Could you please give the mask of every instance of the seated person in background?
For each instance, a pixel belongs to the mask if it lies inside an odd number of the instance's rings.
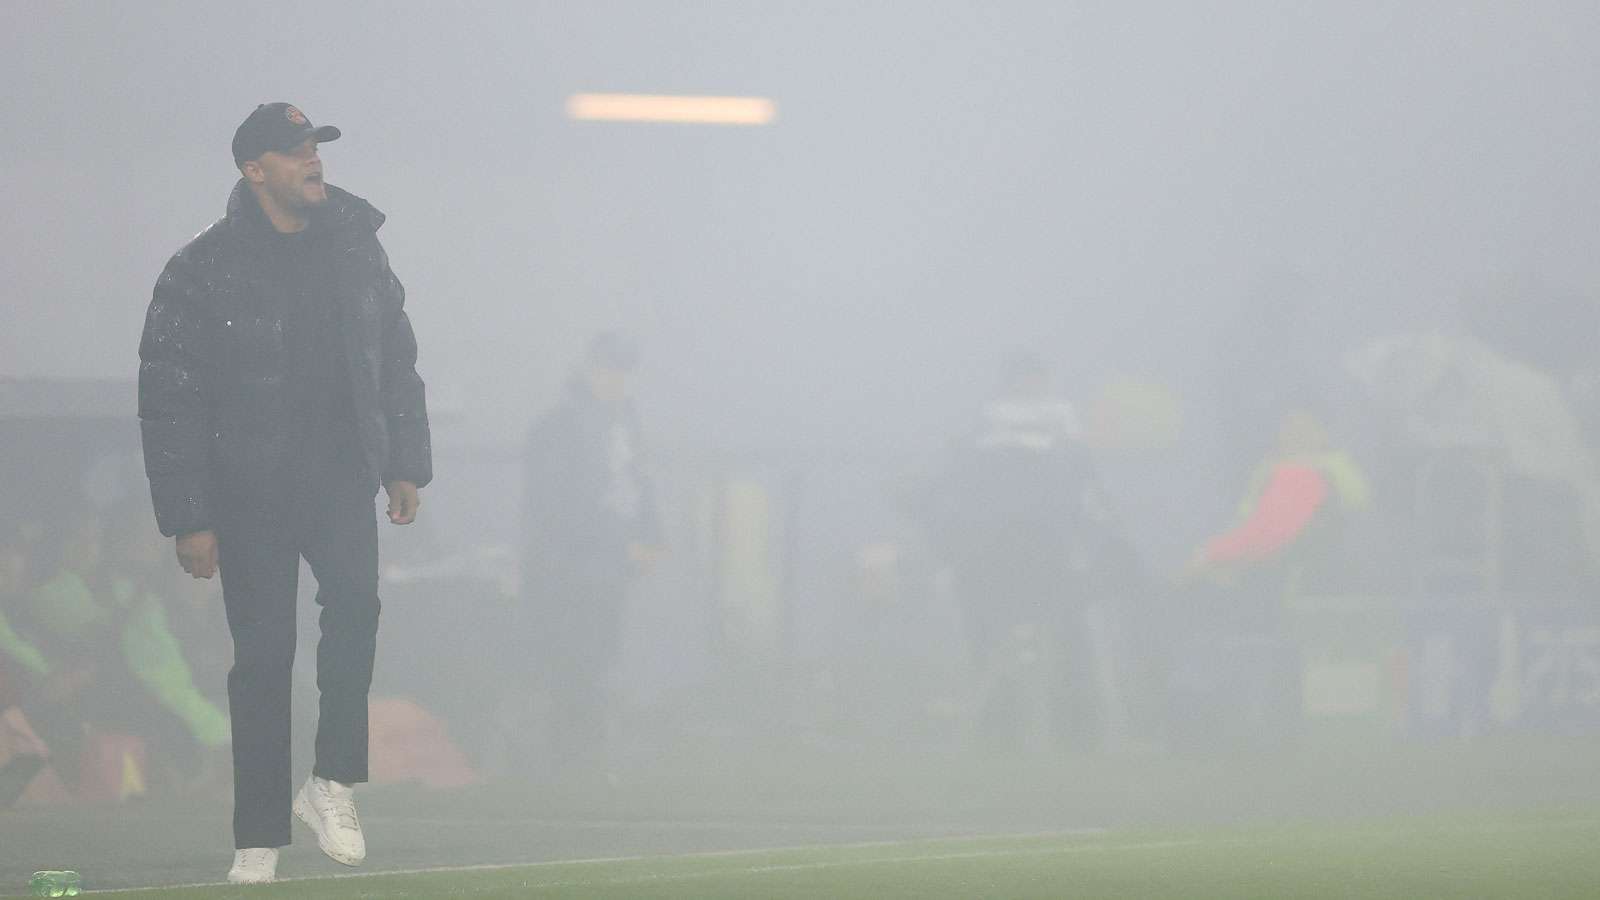
[[[1308,569],[1325,568],[1336,547],[1335,535],[1343,518],[1371,506],[1371,490],[1362,469],[1347,452],[1331,448],[1328,434],[1320,422],[1308,412],[1296,410],[1284,415],[1273,454],[1259,466],[1240,505],[1235,526],[1203,543],[1186,571],[1187,578],[1243,588],[1260,602],[1259,612],[1272,621],[1283,601],[1298,591]]]
[[[200,774],[215,754],[207,753],[229,743],[229,718],[196,688],[181,649],[168,627],[164,604],[150,576],[155,566],[147,547],[161,548],[139,529],[112,529],[112,558],[103,567],[99,519],[80,515],[58,545],[61,555],[49,577],[7,609],[6,639],[0,645],[13,667],[23,669],[30,684],[24,707],[56,753],[58,774],[70,782],[78,775],[73,761],[84,748],[84,736],[99,727],[141,736],[151,748],[150,759],[165,761],[174,781]]]
[[[1220,742],[1269,748],[1291,746],[1299,737],[1302,717],[1301,652],[1285,617],[1291,600],[1312,584],[1324,590],[1349,562],[1346,531],[1351,515],[1370,506],[1371,492],[1362,470],[1346,452],[1330,448],[1327,432],[1314,416],[1297,409],[1282,417],[1274,450],[1256,470],[1232,527],[1202,543],[1184,574],[1186,584],[1160,638],[1171,668],[1164,675],[1169,692],[1168,728],[1175,747],[1204,747]]]

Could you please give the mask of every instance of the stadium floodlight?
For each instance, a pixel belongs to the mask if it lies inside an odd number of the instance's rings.
[[[737,125],[767,125],[776,119],[776,105],[772,99],[757,97],[620,94],[579,93],[567,99],[566,108],[569,118],[582,121],[648,122],[665,123]]]

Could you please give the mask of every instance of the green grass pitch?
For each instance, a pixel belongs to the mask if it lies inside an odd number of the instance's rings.
[[[855,898],[1282,897],[1592,897],[1600,894],[1600,818],[1569,814],[1370,819],[1343,823],[989,837],[471,868],[285,881],[269,887],[235,888],[212,886],[101,893],[102,897],[225,898],[526,898]]]

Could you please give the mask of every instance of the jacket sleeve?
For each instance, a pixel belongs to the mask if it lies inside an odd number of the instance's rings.
[[[226,744],[230,737],[229,717],[209,699],[202,694],[196,685],[179,643],[170,630],[164,609],[158,598],[148,596],[139,598],[123,627],[120,642],[125,659],[134,675],[160,704],[183,721],[194,738],[204,747],[217,747]]]
[[[211,486],[211,427],[206,370],[200,348],[203,327],[199,317],[196,290],[190,264],[181,253],[170,261],[157,282],[147,313],[139,351],[140,358],[138,404],[145,463],[158,525],[164,535],[173,536],[209,529],[212,525],[209,493]]]
[[[405,289],[388,264],[387,255],[380,252],[382,274],[387,290],[393,293],[395,314],[385,328],[383,353],[382,398],[389,434],[389,458],[381,475],[385,483],[396,480],[411,481],[421,488],[432,480],[431,436],[426,406],[424,382],[416,370],[418,350],[414,332],[404,309]]]
[[[1202,551],[1206,562],[1222,564],[1259,561],[1269,558],[1291,544],[1303,533],[1327,498],[1328,484],[1314,468],[1283,464],[1275,468],[1256,502],[1243,522],[1233,529],[1208,541]]]

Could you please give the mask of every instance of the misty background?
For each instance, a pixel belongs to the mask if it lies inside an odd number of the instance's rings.
[[[1592,3],[462,3],[9,3],[0,48],[0,239],[7,278],[0,379],[118,379],[97,409],[124,409],[132,441],[137,341],[152,285],[168,257],[220,214],[236,177],[227,141],[256,103],[287,100],[344,136],[321,149],[328,179],[389,214],[380,236],[405,287],[430,400],[437,473],[414,532],[385,535],[385,616],[376,690],[415,659],[459,660],[516,597],[517,449],[532,420],[557,399],[592,333],[625,327],[643,347],[636,397],[660,478],[670,555],[630,606],[622,691],[647,710],[712,681],[743,697],[705,720],[736,731],[742,715],[805,731],[856,675],[890,698],[859,716],[891,744],[928,745],[891,683],[931,672],[922,718],[953,720],[940,690],[963,654],[958,617],[894,495],[905,473],[924,471],[991,393],[1003,355],[1021,346],[1040,355],[1086,420],[1116,386],[1156,386],[1162,422],[1154,439],[1096,447],[1111,499],[1150,572],[1165,579],[1230,518],[1277,421],[1264,417],[1257,447],[1225,435],[1227,379],[1284,380],[1283,360],[1335,374],[1350,351],[1381,335],[1458,328],[1460,299],[1512,289],[1590,309],[1599,286],[1600,8]],[[575,122],[565,100],[578,92],[761,96],[776,102],[776,121],[761,127]],[[723,501],[747,488],[757,491],[762,546],[735,561],[719,529],[745,515]],[[493,727],[495,696],[463,709],[457,684],[432,707],[458,731]],[[511,767],[505,746],[470,734],[462,742],[491,775]],[[1247,325],[1280,297],[1286,326],[1262,340]],[[748,674],[776,670],[777,712]],[[1360,404],[1348,385],[1319,398],[1337,409]],[[860,612],[882,589],[894,594],[893,612]],[[863,585],[889,568],[901,581]],[[1363,436],[1334,434],[1360,454]]]
[[[1076,392],[1113,373],[1156,373],[1182,383],[1208,370],[1216,324],[1270,271],[1302,272],[1330,329],[1362,329],[1417,319],[1485,277],[1530,271],[1574,290],[1595,282],[1597,108],[1599,14],[1591,4],[1069,4],[285,4],[271,5],[14,3],[0,61],[5,77],[1,231],[10,283],[0,367],[7,376],[130,377],[142,311],[164,259],[220,213],[235,174],[226,147],[233,128],[258,101],[289,99],[346,134],[324,150],[329,177],[391,214],[382,236],[408,291],[435,410],[461,416],[438,431],[440,443],[516,440],[593,328],[629,324],[650,350],[644,389],[653,433],[666,440],[716,431],[742,443],[897,443],[922,439],[986,385],[999,352],[1026,342],[1060,360]],[[760,128],[580,123],[563,117],[564,98],[579,91],[759,95],[778,102],[778,121]],[[1208,396],[1183,397],[1202,442]]]

